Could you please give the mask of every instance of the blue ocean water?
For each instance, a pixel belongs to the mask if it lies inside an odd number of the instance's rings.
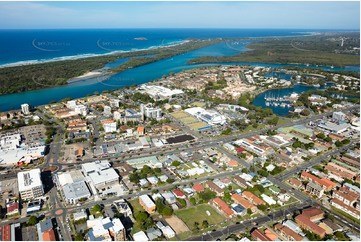
[[[9,64],[33,63],[52,60],[78,58],[84,56],[90,56],[104,54],[119,51],[128,51],[152,48],[176,44],[190,38],[198,38],[203,39],[220,37],[222,38],[245,37],[289,36],[292,35],[304,35],[307,30],[260,29],[158,29],[63,29],[58,30],[0,30],[0,65]]]
[[[303,35],[307,32],[313,32],[317,30],[256,30],[224,29],[220,30],[212,29],[137,29],[133,30],[39,30],[35,31],[21,30],[0,30],[0,63],[7,64],[16,62],[43,61],[72,58],[79,56],[101,54],[117,51],[128,51],[178,43],[188,38],[211,38],[220,37],[224,38],[237,37],[261,37],[278,36]],[[186,64],[189,60],[202,56],[222,56],[233,55],[247,50],[246,46],[251,40],[224,42],[210,46],[128,70],[111,76],[105,80],[100,78],[76,82],[68,85],[0,96],[0,111],[5,111],[13,109],[19,109],[22,103],[28,103],[35,106],[46,104],[53,100],[57,101],[67,97],[74,98],[83,97],[96,91],[112,90],[131,85],[145,83],[159,78],[170,73],[203,66],[219,65],[223,63],[211,63],[196,65]],[[278,67],[283,65],[260,63],[248,63],[244,62],[234,64],[246,64]],[[107,67],[112,68],[123,63],[127,59],[121,59],[113,63],[108,63]],[[350,67],[344,69],[359,71],[359,67]],[[36,47],[33,46],[35,38]]]

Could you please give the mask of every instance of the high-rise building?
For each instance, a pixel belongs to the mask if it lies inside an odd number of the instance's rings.
[[[26,115],[30,114],[30,108],[29,104],[22,104],[21,107],[22,113]]]
[[[141,111],[142,115],[148,118],[160,118],[162,113],[160,108],[154,108],[152,104],[150,103],[146,105],[142,104],[140,106]]]
[[[111,116],[112,112],[111,114],[111,107],[109,106],[104,106],[104,113],[103,111],[104,115],[109,116]]]
[[[39,168],[35,169],[23,172],[19,172],[17,176],[18,176],[18,178],[19,192],[22,200],[30,200],[42,197],[44,193],[43,184],[41,180],[41,173]]]

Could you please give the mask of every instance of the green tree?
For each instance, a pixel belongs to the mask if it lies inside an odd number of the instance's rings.
[[[252,214],[252,211],[249,207],[247,210],[247,214],[250,215]]]
[[[175,160],[170,164],[173,166],[177,167],[182,163],[180,161],[176,160]]]
[[[29,226],[32,226],[36,224],[37,222],[37,217],[33,215],[29,218],[29,219],[27,223]]]
[[[190,198],[190,202],[194,207],[196,204],[196,199],[193,197]]]
[[[78,233],[79,234],[76,234],[74,238],[76,242],[77,241],[84,241],[84,236],[82,234]]]
[[[202,225],[203,228],[208,228],[209,226],[209,224],[207,220],[203,220]]]
[[[162,215],[170,217],[168,216],[172,216],[173,212],[172,206],[171,208],[168,204],[167,206],[164,207],[162,211]]]

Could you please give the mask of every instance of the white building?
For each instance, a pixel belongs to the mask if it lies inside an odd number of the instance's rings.
[[[88,113],[88,107],[84,105],[76,105],[74,108],[74,112],[83,116],[86,116]]]
[[[120,120],[121,118],[121,113],[117,111],[116,110],[113,114],[113,119],[116,120]]]
[[[102,121],[102,123],[104,130],[105,133],[110,133],[115,132],[117,131],[116,122],[112,120],[104,120],[106,121]]]
[[[95,219],[93,218],[87,221],[87,227],[90,228],[87,234],[88,240],[93,241],[123,241],[126,239],[126,235],[124,226],[118,218],[111,219],[108,217],[104,218],[97,218]]]
[[[21,107],[22,112],[25,116],[26,115],[30,114],[30,111],[29,104],[22,104]]]
[[[103,110],[104,115],[109,116],[111,116],[112,112],[111,114],[111,107],[109,106],[104,106],[104,112]]]
[[[337,112],[333,112],[332,118],[336,120],[337,121],[345,121],[346,119],[346,114],[342,113],[344,112],[339,111]]]
[[[18,180],[19,192],[22,200],[30,200],[42,197],[44,193],[43,185],[41,179],[41,173],[39,168],[35,169],[23,172],[19,172],[17,176],[18,176]]]
[[[161,118],[162,112],[160,108],[156,108],[152,106],[154,105],[150,103],[146,105],[142,104],[140,106],[141,114],[146,117],[149,118],[154,118],[156,119]]]
[[[206,110],[202,108],[198,107],[192,107],[194,108],[190,108],[183,110],[193,116],[194,116],[198,119],[207,123],[211,125],[222,125],[226,123],[226,117],[223,115],[214,110]]]
[[[112,99],[108,102],[110,103],[110,107],[114,107],[119,108],[119,106],[120,100],[118,99]]]
[[[138,241],[141,242],[145,241],[149,241],[148,237],[147,236],[144,231],[140,231],[138,232],[133,234],[133,237],[134,241]]]
[[[171,238],[175,237],[175,233],[171,227],[170,226],[166,226],[161,229],[161,230],[163,234],[167,239],[171,239]]]
[[[184,93],[182,90],[178,89],[173,89],[173,90],[162,86],[158,86],[146,85],[145,84],[140,87],[143,91],[141,92],[144,92],[148,94],[154,100],[160,100],[171,99],[184,94]]]
[[[97,191],[102,191],[108,189],[106,188],[113,185],[119,183],[119,176],[116,171],[112,168],[110,164],[107,160],[102,160],[104,161],[98,161],[87,163],[82,164],[82,171],[91,188],[94,192],[92,193],[96,193],[95,189],[99,190]]]

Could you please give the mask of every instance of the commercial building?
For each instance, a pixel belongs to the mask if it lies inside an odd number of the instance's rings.
[[[147,93],[154,101],[161,100],[170,99],[183,95],[184,93],[182,90],[178,89],[171,89],[161,86],[145,85],[145,84],[140,86],[140,90],[143,92]]]
[[[17,176],[18,176],[18,180],[19,192],[22,200],[30,200],[42,197],[44,193],[43,182],[42,184],[41,177],[41,173],[39,168],[38,168],[36,169],[35,169],[23,172],[19,172]]]
[[[346,123],[334,123],[327,121],[325,122],[320,122],[322,123],[318,124],[318,127],[324,130],[334,133],[339,134],[347,130],[350,126],[350,124]]]
[[[75,170],[69,172],[59,173],[55,175],[55,179],[58,187],[59,187],[62,192],[63,197],[66,202],[68,203],[75,204],[79,202],[79,200],[84,199],[88,199],[92,196],[87,185],[85,181],[85,177],[83,175],[80,171]]]
[[[198,107],[193,107],[195,108],[190,108],[183,110],[187,113],[195,117],[199,120],[204,122],[210,125],[224,125],[226,122],[226,117],[223,115],[214,110],[206,110],[202,108]]]
[[[142,169],[144,165],[146,165],[152,168],[162,168],[162,164],[158,159],[156,156],[150,156],[146,157],[138,158],[127,160],[126,163],[133,167],[138,169]]]
[[[156,206],[154,202],[152,201],[148,195],[142,195],[140,196],[139,197],[139,201],[140,205],[144,208],[144,210],[150,214],[154,213],[156,208]]]
[[[339,111],[337,112],[333,112],[332,116],[332,120],[333,119],[337,121],[345,121],[346,119],[346,114],[342,113],[344,112]]]

